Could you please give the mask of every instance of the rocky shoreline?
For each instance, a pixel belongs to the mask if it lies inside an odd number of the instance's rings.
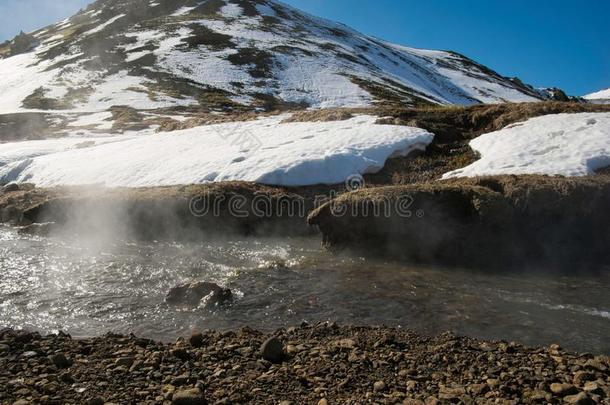
[[[482,341],[450,334],[428,337],[393,328],[344,326],[323,323],[311,326],[305,324],[267,334],[246,328],[235,331],[194,333],[191,337],[168,344],[137,337],[111,334],[96,338],[74,339],[65,334],[42,336],[38,334],[7,329],[0,332],[0,402],[10,404],[207,404],[251,403],[280,404],[343,404],[348,403],[429,404],[452,403],[479,404],[563,403],[574,404],[610,403],[610,356],[566,352],[558,346],[528,348],[516,343]]]

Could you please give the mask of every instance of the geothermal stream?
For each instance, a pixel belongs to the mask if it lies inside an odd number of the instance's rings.
[[[49,332],[64,331],[76,336],[100,335],[108,331],[128,333],[170,341],[193,330],[232,329],[245,326],[266,330],[307,322],[336,321],[341,324],[368,324],[394,326],[429,334],[451,331],[479,338],[512,340],[529,345],[546,345],[556,342],[569,349],[610,354],[610,302],[608,298],[610,272],[597,271],[575,274],[558,273],[552,269],[531,269],[518,273],[499,273],[467,269],[422,267],[342,255],[332,255],[322,250],[318,238],[250,239],[218,239],[185,243],[151,242],[128,242],[52,236],[48,238],[21,235],[14,229],[3,227],[0,232],[0,325]],[[209,281],[232,289],[234,300],[232,304],[214,309],[176,307],[165,302],[165,296],[172,287],[193,281]]]

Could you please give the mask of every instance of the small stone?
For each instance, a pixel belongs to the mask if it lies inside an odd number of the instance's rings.
[[[175,357],[183,361],[186,361],[190,359],[190,355],[186,349],[181,348],[177,348],[170,351],[171,354]]]
[[[261,346],[260,351],[263,358],[268,361],[274,363],[281,363],[284,357],[284,348],[282,343],[276,337],[272,337],[265,341]]]
[[[581,405],[587,405],[596,403],[585,393],[583,392],[577,394],[564,397],[564,402],[568,404]]]
[[[607,368],[606,366],[596,359],[590,359],[584,364],[585,368],[596,370],[601,372],[605,372]]]
[[[431,396],[425,400],[425,405],[435,405],[439,404],[439,400],[435,397]]]
[[[557,395],[562,396],[573,394],[577,391],[575,387],[571,384],[565,383],[554,383],[549,386],[551,387],[550,388],[551,392]]]
[[[120,367],[130,368],[133,364],[135,360],[133,357],[120,357],[122,358],[118,358],[115,362],[115,366]]]
[[[22,400],[24,399],[20,400],[17,400],[17,401],[12,404],[14,405],[30,405],[30,402],[26,400]]]
[[[473,384],[469,385],[468,389],[470,393],[476,396],[484,395],[488,390],[489,392],[489,385],[485,384]]]
[[[173,405],[207,405],[207,401],[206,401],[202,392],[196,388],[191,389],[187,389],[178,391],[173,395],[172,402]]]
[[[459,399],[459,397],[466,394],[466,390],[462,387],[457,386],[455,387],[442,387],[440,388],[439,399],[444,400],[448,400]]]
[[[375,381],[373,388],[375,392],[385,391],[386,385],[384,381],[377,381],[376,383]]]
[[[596,381],[590,381],[585,383],[583,388],[585,392],[596,394],[603,395],[604,392]]]
[[[323,398],[318,401],[318,405],[328,405],[328,400],[325,398]]]
[[[494,388],[498,386],[499,386],[500,382],[498,379],[487,379],[486,381],[487,385],[493,389]]]
[[[425,405],[425,404],[422,400],[414,399],[405,399],[402,403],[402,405]]]
[[[69,372],[64,372],[59,375],[59,380],[65,383],[70,384],[74,383],[75,381],[71,373]]]
[[[573,381],[574,385],[579,386],[583,386],[583,384],[587,381],[593,380],[595,378],[594,375],[588,372],[584,371],[579,371],[574,374]]]
[[[30,358],[37,357],[38,355],[38,353],[34,351],[27,351],[23,353],[22,354],[21,356],[25,358]]]
[[[53,355],[49,358],[54,365],[59,369],[64,369],[70,367],[72,363],[67,358],[64,354],[60,353]]]
[[[192,347],[198,348],[203,346],[205,342],[204,338],[202,333],[196,332],[194,333],[193,333],[189,339],[189,342]]]
[[[347,338],[345,339],[341,339],[334,342],[333,345],[338,348],[345,349],[352,349],[356,347],[356,343],[353,339],[349,339]]]
[[[99,397],[96,397],[91,399],[86,403],[89,405],[103,405],[105,404],[105,400],[103,398]]]

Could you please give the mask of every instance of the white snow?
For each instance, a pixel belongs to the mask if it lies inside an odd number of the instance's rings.
[[[585,99],[592,103],[599,104],[610,104],[610,87],[609,89],[603,90],[584,96]]]
[[[548,115],[531,119],[525,122],[511,125],[501,130],[483,135],[471,141],[470,146],[481,155],[481,159],[467,167],[445,174],[443,178],[514,174],[534,174],[576,176],[583,176],[592,174],[597,170],[610,165],[610,113],[580,113],[578,114],[562,114]]]
[[[593,93],[587,95],[582,98],[593,100],[598,99],[610,99],[610,88],[603,90]]]
[[[150,131],[139,136],[127,136],[123,138],[104,138],[107,143],[74,150],[74,139],[22,142],[0,145],[0,182],[31,182],[41,186],[96,184],[133,187],[200,183],[227,180],[242,180],[274,185],[293,186],[340,183],[353,175],[379,171],[389,157],[424,149],[433,140],[433,135],[422,129],[402,126],[375,125],[376,117],[359,115],[346,121],[314,123],[279,123],[288,116],[282,115],[252,121],[211,125],[173,132],[154,134]]]
[[[101,31],[119,19],[124,17],[127,15],[125,14],[120,14],[116,16],[103,23],[96,27],[82,34],[82,35],[87,36]]]
[[[68,125],[76,127],[83,127],[92,126],[98,129],[111,129],[113,124],[112,120],[113,114],[110,112],[97,112],[99,113],[85,114],[81,115],[75,120]]]

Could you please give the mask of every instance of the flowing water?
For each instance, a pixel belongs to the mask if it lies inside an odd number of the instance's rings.
[[[26,328],[47,332],[62,330],[76,336],[97,335],[110,331],[168,340],[187,335],[194,329],[234,329],[245,325],[264,330],[315,321],[396,326],[428,334],[450,331],[480,338],[513,340],[530,345],[558,343],[569,349],[610,354],[610,271],[570,274],[535,271],[514,273],[417,266],[345,256],[334,256],[321,250],[318,238],[218,240],[184,244],[159,242],[142,243],[110,242],[88,243],[84,240],[23,236],[9,228],[0,228],[0,327]],[[228,287],[236,294],[233,305],[213,310],[177,308],[166,303],[163,298],[173,286],[192,281],[212,281]]]

